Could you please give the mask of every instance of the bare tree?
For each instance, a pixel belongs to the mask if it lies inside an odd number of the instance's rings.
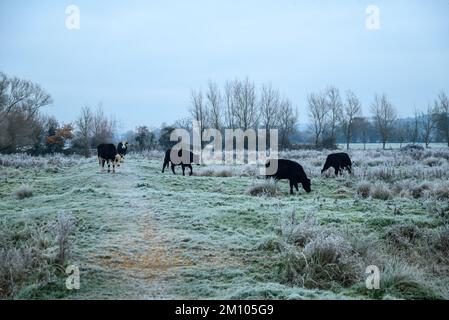
[[[346,141],[346,146],[349,151],[349,146],[352,139],[353,134],[356,128],[354,124],[355,117],[361,117],[361,104],[359,100],[355,94],[351,91],[347,91],[346,96],[346,103],[344,107],[344,110],[341,123],[343,128]]]
[[[263,85],[261,90],[261,94],[259,103],[260,113],[260,118],[262,127],[268,131],[274,127],[275,127],[278,121],[278,112],[280,105],[280,95],[278,90],[273,89],[270,83],[269,85]]]
[[[419,137],[419,112],[417,108],[415,107],[414,111],[414,115],[412,129],[409,133],[410,133],[410,140],[412,143],[416,143],[418,141]]]
[[[100,103],[97,108],[93,114],[92,123],[92,138],[91,145],[94,147],[101,143],[108,143],[112,142],[116,132],[117,124],[116,120],[112,117],[107,117],[104,112],[102,104]]]
[[[206,106],[207,108],[207,114],[209,118],[209,122],[213,129],[221,130],[222,124],[222,108],[221,110],[222,103],[222,99],[220,90],[215,82],[209,81],[208,86],[208,90],[206,94],[207,102]]]
[[[287,99],[283,99],[279,104],[278,117],[277,115],[278,120],[278,124],[280,135],[279,144],[280,142],[280,148],[284,149],[290,146],[289,136],[295,131],[298,118],[298,114],[297,110],[293,110],[292,106],[291,101]]]
[[[326,100],[328,112],[328,123],[326,127],[328,133],[329,145],[334,146],[336,141],[336,135],[337,127],[340,121],[342,113],[342,103],[339,91],[336,87],[331,86],[326,89]]]
[[[81,114],[75,122],[78,130],[77,135],[83,149],[84,156],[87,158],[91,156],[90,144],[90,140],[93,124],[94,118],[94,114],[89,106],[82,107]]]
[[[384,150],[386,143],[390,137],[394,121],[396,120],[397,116],[396,111],[394,107],[388,100],[387,96],[384,94],[380,95],[376,94],[373,104],[371,106],[371,111],[373,115],[376,127],[380,135],[383,147]]]
[[[308,102],[308,106],[309,116],[312,122],[312,126],[315,142],[315,147],[318,147],[320,144],[320,140],[322,137],[325,128],[328,111],[328,106],[325,99],[324,95],[319,93],[317,94],[312,93],[307,98]]]
[[[39,117],[38,113],[41,108],[52,103],[52,99],[50,95],[41,88],[41,86],[30,81],[17,78],[8,78],[4,73],[0,73],[0,151],[5,150],[9,152],[15,152],[20,147],[28,147],[33,144],[33,123],[37,122]]]
[[[366,150],[366,143],[368,142],[369,134],[369,129],[371,125],[370,121],[365,117],[361,116],[359,117],[355,117],[354,120],[354,134],[358,134],[360,141],[363,143],[364,147],[363,149]]]
[[[223,96],[224,104],[224,112],[225,124],[226,128],[231,129],[235,129],[236,127],[236,117],[235,115],[236,105],[234,93],[235,82],[231,82],[227,81],[225,85],[224,92],[224,98]]]
[[[206,108],[203,101],[203,95],[201,91],[196,92],[195,90],[192,90],[191,95],[191,103],[192,105],[190,111],[193,120],[200,122],[200,128],[199,126],[200,134],[202,135],[205,127],[207,127],[207,119],[208,117]]]
[[[255,85],[247,78],[242,82],[235,82],[233,90],[234,92],[234,98],[236,103],[235,110],[234,110],[237,122],[237,127],[241,128],[244,131],[250,128],[256,128],[258,121],[258,110],[256,102]]]
[[[427,148],[428,148],[431,141],[432,134],[434,131],[436,127],[436,115],[437,111],[429,104],[427,108],[426,113],[421,113],[421,126],[423,130],[422,131],[422,138],[425,143],[426,147]]]
[[[449,147],[449,100],[445,92],[441,91],[434,103],[435,105],[435,109],[437,112],[437,127],[440,134]]]

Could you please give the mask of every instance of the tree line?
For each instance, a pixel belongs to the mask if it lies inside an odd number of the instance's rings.
[[[397,118],[397,110],[389,99],[386,94],[375,94],[373,101],[369,106],[370,116],[363,116],[361,102],[353,92],[348,89],[343,98],[337,88],[330,86],[321,92],[309,94],[307,98],[308,113],[311,124],[311,130],[315,147],[334,148],[337,142],[345,142],[347,150],[352,142],[361,142],[365,144],[369,142],[381,142],[385,150],[386,142],[413,143],[422,142],[428,147],[431,142],[446,142],[449,147],[449,100],[445,92],[441,91],[433,103],[429,103],[424,111],[414,110],[413,120],[407,121]]]
[[[367,117],[362,114],[362,104],[354,92],[348,90],[342,95],[337,87],[331,86],[320,92],[312,93],[307,96],[307,106],[309,126],[306,130],[299,130],[298,126],[299,118],[297,110],[291,101],[270,84],[264,84],[258,88],[250,79],[227,81],[222,87],[210,80],[205,90],[192,90],[190,98],[189,117],[180,119],[170,124],[163,123],[159,129],[143,125],[120,136],[116,119],[106,114],[101,103],[96,107],[84,106],[76,119],[69,123],[60,123],[56,118],[42,114],[40,109],[53,103],[52,97],[38,84],[28,80],[8,76],[0,72],[0,153],[26,152],[35,155],[50,153],[78,153],[89,157],[92,150],[100,143],[117,141],[121,139],[129,141],[133,150],[140,151],[155,149],[166,149],[174,144],[170,139],[170,134],[174,128],[192,129],[192,120],[200,121],[202,132],[204,128],[227,129],[268,129],[278,129],[280,149],[294,148],[306,144],[318,148],[335,148],[337,143],[345,143],[348,149],[353,142],[364,143],[381,142],[385,148],[386,142],[422,142],[428,146],[432,142],[445,142],[449,145],[449,99],[443,90],[423,111],[415,110],[412,119],[398,119],[396,109],[386,94],[376,94],[369,107],[370,113]]]

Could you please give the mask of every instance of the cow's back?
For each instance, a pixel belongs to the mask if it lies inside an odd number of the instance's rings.
[[[114,144],[101,144],[97,146],[98,157],[100,157],[106,160],[114,160],[117,154],[117,150]]]
[[[268,164],[267,163],[267,167],[270,166],[270,167],[274,165],[273,162],[277,160],[277,171],[272,175],[279,179],[288,179],[292,177],[292,176],[296,176],[299,172],[303,170],[302,166],[298,163],[297,162],[285,159],[279,159],[275,160],[270,160]]]

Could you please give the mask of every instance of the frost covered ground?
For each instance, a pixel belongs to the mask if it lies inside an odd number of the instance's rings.
[[[33,158],[17,155],[0,157],[0,242],[11,247],[0,249],[0,296],[22,298],[119,299],[254,299],[360,299],[404,298],[449,299],[449,182],[449,148],[434,148],[429,150],[355,150],[349,152],[354,163],[354,174],[335,178],[330,171],[321,177],[320,171],[328,151],[296,151],[281,153],[282,157],[298,161],[312,180],[312,192],[290,195],[287,180],[275,184],[257,176],[257,168],[250,166],[194,166],[195,176],[173,175],[169,170],[162,174],[162,155],[156,152],[140,155],[130,155],[115,175],[99,172],[97,160],[72,157]],[[62,211],[74,218],[75,227],[70,237],[72,244],[70,258],[64,263],[77,265],[80,269],[80,290],[67,291],[63,271],[52,277],[48,267],[37,266],[21,256],[42,250],[41,257],[47,257],[59,244],[43,232],[37,236],[27,231],[55,220]],[[367,290],[365,286],[365,268],[370,265],[377,265],[381,271],[380,290]],[[13,248],[30,234],[35,247]],[[15,268],[24,275],[11,280],[7,271]],[[49,275],[42,277],[35,274],[44,272]]]

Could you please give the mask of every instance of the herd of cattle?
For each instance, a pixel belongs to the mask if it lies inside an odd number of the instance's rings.
[[[307,193],[311,192],[311,182],[304,171],[303,167],[298,163],[294,161],[285,159],[276,159],[277,163],[277,170],[274,174],[266,175],[266,178],[273,178],[277,180],[285,179],[289,180],[290,186],[290,194],[293,194],[293,187],[299,192],[298,185],[299,182]],[[108,166],[108,172],[110,172],[110,167],[111,163],[115,174],[115,166],[120,167],[120,164],[124,162],[128,147],[128,142],[119,142],[117,147],[113,144],[101,144],[97,147],[99,164],[103,172],[106,162]],[[321,175],[330,168],[334,168],[336,177],[346,169],[350,174],[352,171],[352,161],[347,153],[334,153],[328,155],[325,163],[321,172]],[[193,153],[188,150],[188,162],[176,162],[171,160],[171,148],[165,152],[162,173],[171,165],[172,172],[175,174],[175,166],[180,165],[182,168],[183,175],[185,175],[185,167],[190,169],[189,175],[193,175],[193,169],[191,164],[196,162]],[[271,159],[265,165],[267,169],[272,166]],[[182,157],[182,150],[178,150],[178,158]]]

